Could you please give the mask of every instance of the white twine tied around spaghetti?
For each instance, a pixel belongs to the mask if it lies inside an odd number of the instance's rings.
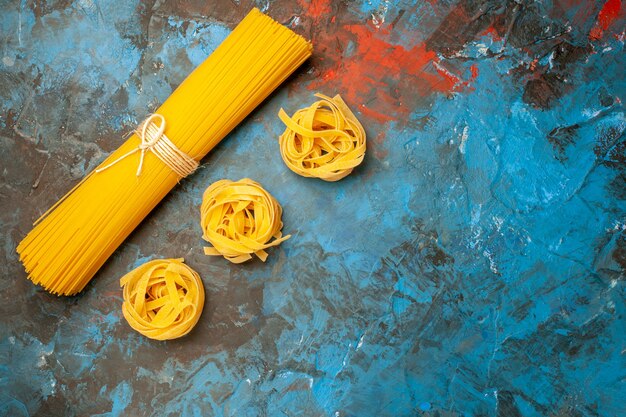
[[[138,167],[136,175],[140,176],[142,170],[145,154],[149,150],[159,158],[164,163],[182,178],[192,174],[198,167],[198,162],[176,147],[164,133],[166,124],[165,119],[161,114],[154,113],[145,120],[140,130],[134,130],[140,138],[141,142],[136,148],[130,151],[108,164],[95,170],[98,173],[107,169],[129,156],[137,152],[141,153]],[[160,125],[154,123],[153,119],[160,119]]]

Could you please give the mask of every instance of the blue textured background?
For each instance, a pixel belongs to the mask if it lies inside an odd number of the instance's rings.
[[[203,1],[3,0],[0,18],[0,229],[0,415],[36,415],[397,416],[626,416],[626,344],[625,335],[626,205],[624,5],[616,0],[488,1],[307,1],[207,2]],[[316,55],[207,157],[198,173],[182,182],[111,258],[82,295],[57,299],[27,281],[14,249],[35,219],[123,141],[121,137],[158,105],[215,48],[254,4],[313,41]],[[291,112],[314,101],[313,92],[342,93],[369,132],[367,160],[348,178],[332,184],[293,175],[281,162],[276,140],[283,128],[276,115],[280,106]],[[199,207],[203,190],[216,179],[244,177],[260,181],[284,206],[284,231],[294,237],[270,252],[269,261],[237,265],[202,255]],[[122,318],[118,277],[142,263],[156,257],[182,257],[203,276],[208,301],[198,327],[185,339],[156,343],[132,331]]]

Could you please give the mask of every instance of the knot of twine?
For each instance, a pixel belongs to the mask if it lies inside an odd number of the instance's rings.
[[[273,196],[263,189],[260,184],[250,179],[246,178],[238,181],[221,180],[214,183],[205,190],[201,208],[201,225],[203,232],[203,238],[214,247],[204,247],[205,255],[216,256],[223,256],[232,263],[242,263],[252,258],[252,253],[264,262],[268,255],[266,249],[275,246],[288,239],[290,235],[283,236],[281,231],[283,224],[281,220],[282,208]]]
[[[136,175],[140,176],[142,170],[145,154],[149,150],[178,175],[183,178],[193,173],[198,167],[198,162],[176,147],[164,133],[166,125],[165,119],[161,114],[154,113],[145,120],[139,129],[134,131],[141,138],[141,143],[134,149],[128,152],[107,165],[98,168],[94,171],[98,173],[111,167],[136,152],[140,152],[140,159]],[[158,118],[161,122],[158,125],[153,121]]]
[[[282,108],[279,113],[279,117],[286,126],[286,131],[279,137],[279,143],[281,155],[288,168],[302,176],[319,178],[326,181],[338,181],[351,173],[353,169],[363,161],[366,148],[366,134],[361,124],[339,95],[331,98],[321,94],[314,95],[321,99],[310,106],[299,110],[290,118]]]

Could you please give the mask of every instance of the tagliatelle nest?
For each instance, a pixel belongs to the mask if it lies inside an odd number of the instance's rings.
[[[214,246],[205,248],[205,254],[213,256],[221,255],[233,263],[242,263],[252,258],[252,253],[265,262],[268,255],[265,249],[279,244],[291,236],[282,236],[281,230],[283,226],[281,219],[282,213],[281,207],[275,199],[255,181],[246,178],[238,181],[222,180],[216,182],[207,188],[204,194],[201,209],[201,225],[203,232],[203,238]]]
[[[363,127],[339,95],[332,98],[319,94],[315,95],[322,99],[308,107],[297,111],[291,118],[281,109],[279,113],[279,117],[287,127],[285,131],[279,138],[280,151],[285,164],[293,171],[301,176],[318,178],[328,181],[338,181],[351,173],[353,169],[363,161],[366,149],[366,135]]]
[[[183,259],[162,259],[148,262],[135,269],[121,278],[120,284],[123,288],[123,299],[122,312],[130,326],[137,331],[147,337],[158,340],[174,339],[185,335],[191,331],[198,321],[203,309],[205,296],[201,279],[195,271],[183,263]]]

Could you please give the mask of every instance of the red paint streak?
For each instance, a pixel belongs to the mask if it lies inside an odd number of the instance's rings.
[[[379,112],[362,104],[359,107],[360,112],[366,116],[366,117],[374,120],[381,124],[395,119],[391,115]]]
[[[476,79],[479,73],[478,66],[477,68],[476,64],[472,64],[470,68],[471,74],[471,79],[472,81]]]
[[[476,79],[479,73],[478,67],[474,64],[472,64],[470,68],[471,74],[471,79],[474,80]]]
[[[305,8],[307,15],[315,20],[327,16],[331,11],[331,0],[312,0],[310,1],[300,1],[301,5]]]
[[[478,34],[478,38],[479,37],[490,35],[494,42],[495,41],[501,41],[503,38],[499,33],[497,29],[492,25],[488,27],[483,31]]]
[[[433,60],[433,64],[438,74],[443,78],[447,80],[452,87],[449,91],[456,90],[455,86],[458,86],[461,80],[460,77],[452,73],[446,68],[441,64],[439,64],[438,60]]]
[[[353,43],[355,50],[348,56],[343,55],[325,64],[318,78],[309,84],[308,88],[312,90],[329,90],[328,94],[340,93],[349,105],[353,106],[367,117],[381,123],[387,122],[409,114],[416,101],[435,92],[446,93],[459,90],[468,84],[450,69],[443,66],[435,52],[428,50],[423,42],[410,48],[388,42],[388,31],[376,29],[367,25],[348,25],[332,36],[321,33],[318,43],[349,45]]]
[[[619,16],[622,8],[622,4],[621,0],[607,0],[602,8],[599,13],[597,21],[595,25],[591,30],[589,34],[589,39],[594,40],[598,40],[603,37],[604,33]]]
[[[370,81],[377,82],[388,76],[395,77],[403,75],[418,76],[437,91],[449,91],[454,85],[454,81],[449,79],[447,83],[431,73],[424,72],[426,66],[430,63],[438,60],[436,54],[432,51],[428,51],[423,44],[419,44],[408,50],[400,45],[394,45],[378,38],[367,26],[353,25],[345,28],[357,36],[355,57],[356,55],[358,63],[362,68],[358,72]]]
[[[470,80],[464,80],[459,76],[450,72],[450,71],[437,61],[434,61],[433,64],[441,76],[447,78],[449,81],[454,82],[454,87],[449,91],[460,91],[467,87],[469,91],[473,91],[473,87],[470,87],[470,82],[475,80],[478,75],[478,68],[474,63],[470,67]]]

